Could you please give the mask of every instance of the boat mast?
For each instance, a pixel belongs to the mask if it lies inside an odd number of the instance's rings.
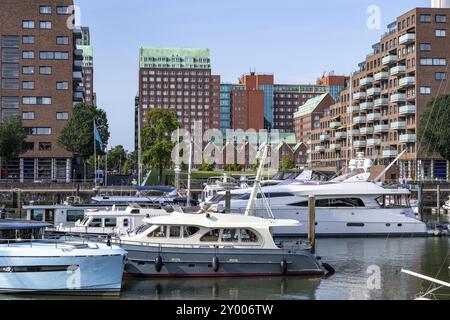
[[[191,137],[190,136],[189,145],[189,157],[188,176],[187,190],[186,197],[186,207],[190,207],[191,186],[191,182],[192,166],[192,160],[193,146],[193,142]]]
[[[264,146],[263,144],[263,154],[261,158],[260,165],[256,176],[251,195],[249,199],[245,213],[245,217],[246,216],[254,215],[251,213],[254,212],[255,208],[255,204],[258,191],[260,191],[260,185],[264,170],[264,166],[267,158],[268,150],[268,145],[266,142]]]

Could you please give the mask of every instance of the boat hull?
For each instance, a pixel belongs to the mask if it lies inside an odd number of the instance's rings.
[[[41,257],[26,255],[19,256],[20,252],[13,256],[0,247],[0,293],[52,293],[106,295],[115,295],[120,294],[122,282],[125,255],[119,254],[106,255],[74,256],[47,256]]]
[[[162,248],[151,246],[146,246],[123,244],[122,248],[128,252],[128,258],[125,268],[126,274],[135,276],[156,277],[229,277],[264,276],[303,275],[324,275],[324,270],[314,255],[307,250],[247,249],[225,249],[203,248]],[[160,256],[162,263],[160,271],[158,273],[156,260]],[[287,265],[285,270],[282,266],[282,260]]]

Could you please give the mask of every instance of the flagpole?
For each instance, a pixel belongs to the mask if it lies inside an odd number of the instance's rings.
[[[108,181],[107,169],[108,167],[107,168],[108,154],[108,145],[106,145],[105,160],[105,172],[104,177],[105,175],[104,182],[106,188]]]
[[[96,171],[97,165],[97,159],[96,146],[95,129],[96,128],[95,123],[95,119],[94,121],[93,131],[94,143],[94,179],[95,187],[97,187]]]

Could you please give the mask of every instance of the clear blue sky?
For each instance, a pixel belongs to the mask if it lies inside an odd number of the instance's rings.
[[[357,65],[370,51],[371,47],[386,30],[386,26],[399,15],[415,7],[429,7],[431,0],[224,0],[128,0],[74,0],[81,8],[81,24],[90,27],[94,51],[95,81],[94,85],[98,98],[98,105],[107,111],[111,133],[110,146],[121,144],[131,151],[134,147],[134,98],[138,90],[138,49],[142,46],[185,47],[206,47],[211,49],[213,73],[220,74],[224,82],[235,82],[240,75],[254,68],[258,72],[274,73],[276,83],[312,83],[326,71],[334,70],[338,74],[347,74],[357,69]],[[367,9],[372,4],[381,8],[381,30],[372,30],[367,27],[368,14]]]

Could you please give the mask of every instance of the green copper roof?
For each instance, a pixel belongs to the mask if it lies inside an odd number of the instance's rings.
[[[83,51],[83,66],[88,67],[92,67],[93,65],[93,47],[89,45],[77,45],[76,48]]]
[[[319,96],[312,98],[305,102],[305,104],[299,107],[297,112],[294,115],[294,117],[297,117],[305,115],[312,113],[328,94],[329,93],[326,93]]]
[[[164,48],[149,47],[140,49],[140,67],[142,68],[146,67],[161,68],[203,68],[207,69],[211,68],[210,61],[210,51],[206,48]]]

